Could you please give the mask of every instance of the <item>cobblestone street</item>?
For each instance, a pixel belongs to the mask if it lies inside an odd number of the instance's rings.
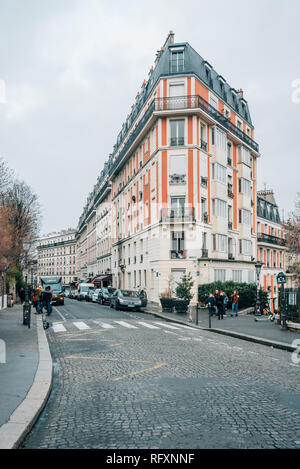
[[[300,366],[292,363],[290,353],[260,345],[167,322],[146,314],[112,310],[105,306],[68,300],[65,305],[54,310],[51,317],[53,326],[47,331],[54,364],[54,379],[52,393],[42,414],[23,446],[27,448],[185,448],[189,449],[206,448],[300,448]]]

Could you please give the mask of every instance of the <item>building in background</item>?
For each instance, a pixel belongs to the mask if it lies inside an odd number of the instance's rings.
[[[279,272],[285,272],[286,268],[286,260],[285,258],[287,249],[284,231],[280,217],[278,207],[275,200],[273,190],[265,190],[257,192],[257,260],[263,263],[260,279],[261,279],[261,285],[265,291],[268,291],[272,310],[278,308],[278,293],[277,276]]]
[[[37,270],[38,274],[37,273],[38,279],[42,276],[61,276],[63,285],[68,285],[77,280],[76,255],[76,230],[70,228],[57,233],[51,233],[43,236],[37,240],[38,266]]]
[[[157,54],[154,67],[150,69],[148,79],[144,81],[118,136],[113,152],[109,157],[88,200],[80,218],[77,237],[78,255],[78,277],[101,275],[111,270],[114,287],[133,289],[138,285],[146,290],[150,301],[158,302],[161,292],[171,286],[173,290],[184,273],[191,272],[194,280],[194,301],[198,284],[220,280],[247,281],[255,281],[256,235],[256,192],[258,145],[254,140],[254,129],[248,105],[241,90],[233,89],[220,74],[187,43],[174,43],[174,35],[171,31],[164,45]]]

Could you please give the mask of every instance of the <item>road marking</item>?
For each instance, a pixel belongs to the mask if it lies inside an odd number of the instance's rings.
[[[129,376],[133,376],[139,374],[144,373],[148,371],[152,371],[157,369],[163,366],[165,366],[168,364],[164,363],[158,363],[158,364],[150,368],[144,369],[126,374],[121,376],[122,377],[114,378],[113,381],[119,381],[128,377]]]
[[[104,323],[100,321],[96,321],[94,320],[93,322],[100,325],[105,329],[108,329],[116,327],[109,324],[105,323]]]
[[[156,322],[154,323],[162,326],[165,327],[172,329],[179,330],[179,328],[174,326],[169,325],[162,322]]]
[[[193,338],[194,341],[202,341],[202,339],[200,338]]]
[[[66,328],[60,323],[53,323],[53,327],[52,325],[53,330],[55,333],[60,332],[65,332],[66,330]]]
[[[75,326],[76,327],[80,330],[86,330],[91,328],[83,322],[73,322],[73,323]]]
[[[53,306],[53,308],[59,315],[63,320],[64,321],[66,321],[66,319],[60,312],[57,308]]]
[[[188,329],[193,332],[199,332],[199,330],[193,328],[185,325],[179,324],[177,322],[176,326],[177,326]]]
[[[177,336],[178,334],[174,332],[170,331],[168,331],[164,330],[164,332],[168,334],[172,334]]]
[[[179,337],[178,340],[187,341],[188,340],[192,340],[192,338],[188,337]]]
[[[133,328],[137,329],[137,327],[127,323],[124,321],[113,321],[116,323],[120,324],[120,325],[125,327],[128,328]]]
[[[148,328],[153,329],[158,329],[160,328],[149,323],[142,322],[138,322],[138,324],[140,324]]]

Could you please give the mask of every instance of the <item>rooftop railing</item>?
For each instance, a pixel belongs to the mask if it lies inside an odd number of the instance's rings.
[[[257,241],[260,242],[264,242],[282,246],[286,246],[286,240],[275,236],[263,233],[258,233],[257,236]]]

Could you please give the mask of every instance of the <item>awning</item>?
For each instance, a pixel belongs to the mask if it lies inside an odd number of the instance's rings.
[[[103,280],[111,279],[111,275],[102,275],[104,276],[100,276],[93,278],[95,279],[92,279],[91,283],[95,284],[96,285],[100,285]]]

